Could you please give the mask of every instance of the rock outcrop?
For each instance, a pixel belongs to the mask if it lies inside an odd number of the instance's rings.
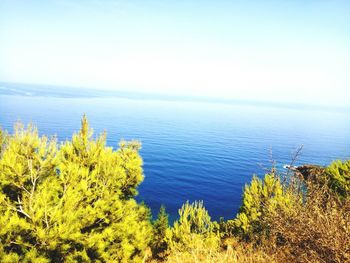
[[[305,180],[312,181],[317,181],[317,180],[325,171],[325,167],[319,166],[320,165],[305,164],[307,165],[302,165],[295,168],[293,170]]]

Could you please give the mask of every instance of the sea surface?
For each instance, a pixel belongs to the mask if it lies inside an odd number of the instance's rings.
[[[271,166],[271,160],[275,161],[278,168],[283,172],[282,166],[291,162],[293,154],[298,147],[304,145],[301,154],[298,158],[296,164],[312,163],[326,165],[335,159],[350,159],[350,111],[332,110],[293,107],[285,107],[260,105],[256,106],[243,103],[212,103],[204,101],[147,99],[108,97],[53,96],[49,94],[43,95],[30,93],[20,94],[0,94],[0,126],[11,132],[16,121],[31,122],[37,125],[41,134],[56,135],[60,141],[70,139],[73,133],[79,130],[81,117],[85,112],[96,134],[107,131],[108,145],[117,148],[120,139],[136,139],[142,142],[141,154],[143,158],[145,178],[139,189],[138,201],[144,201],[152,210],[155,215],[161,204],[165,205],[172,219],[177,217],[178,210],[185,201],[203,200],[212,218],[217,220],[221,217],[229,219],[234,217],[240,205],[244,184],[249,183],[254,173],[261,177]]]

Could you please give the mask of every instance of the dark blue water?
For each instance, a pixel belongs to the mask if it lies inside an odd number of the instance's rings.
[[[338,158],[345,159],[350,158],[350,112],[290,109],[285,108],[239,105],[233,105],[187,102],[140,100],[133,100],[113,98],[67,98],[14,96],[0,95],[0,125],[11,132],[14,122],[20,120],[26,123],[31,121],[39,127],[40,134],[57,135],[60,140],[69,139],[74,131],[79,129],[81,116],[86,113],[96,133],[107,131],[109,145],[116,147],[120,138],[141,140],[143,146],[141,153],[144,160],[145,180],[139,188],[138,200],[144,200],[156,214],[161,204],[165,204],[173,219],[177,215],[178,208],[187,200],[203,200],[212,217],[216,219],[222,216],[227,219],[234,217],[240,204],[244,184],[249,182],[253,174],[263,175],[264,169],[270,167],[270,149],[279,167],[290,162],[294,150],[301,145],[305,145],[297,163],[313,163],[325,165]]]

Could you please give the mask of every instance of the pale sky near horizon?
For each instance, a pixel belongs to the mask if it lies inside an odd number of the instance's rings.
[[[173,1],[151,0],[95,0],[79,1],[57,0],[39,1],[0,0],[0,81],[74,86],[191,96],[305,103],[332,106],[349,106],[350,96],[350,1],[266,1],[205,1],[183,0]]]

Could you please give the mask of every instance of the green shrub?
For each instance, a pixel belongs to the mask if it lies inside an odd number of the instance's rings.
[[[350,160],[345,161],[343,162],[339,160],[332,162],[325,170],[327,178],[328,179],[329,187],[342,197],[348,197],[350,193]]]
[[[161,206],[161,207],[156,220],[153,223],[153,234],[151,243],[152,255],[156,258],[163,258],[166,256],[166,252],[168,248],[168,245],[166,239],[166,234],[168,230],[169,226],[168,217],[169,217],[166,211],[164,206]]]
[[[264,179],[262,180],[255,176],[253,178],[250,185],[246,185],[244,190],[242,204],[236,217],[233,221],[228,221],[227,224],[229,229],[239,235],[247,239],[254,238],[254,235],[258,237],[264,233],[267,233],[268,229],[264,219],[271,214],[276,213],[280,208],[284,211],[292,210],[295,205],[295,202],[301,202],[301,198],[299,196],[295,196],[294,192],[281,184],[280,179],[275,173],[270,173],[265,175]]]
[[[217,228],[216,223],[212,222],[207,210],[205,208],[202,201],[191,203],[186,202],[179,211],[179,220],[175,222],[172,228],[168,231],[167,236],[168,245],[170,250],[183,251],[190,251],[194,249],[200,248],[205,249],[212,249],[214,250],[218,248],[220,239],[219,234],[214,230]]]
[[[44,136],[40,137],[36,128],[30,125],[25,129],[22,124],[17,126],[13,135],[8,136],[0,161],[0,261],[54,262],[104,262],[109,261],[119,262],[142,261],[151,234],[150,215],[149,209],[135,201],[136,187],[143,181],[142,160],[138,153],[139,147],[138,142],[121,142],[118,151],[106,146],[106,136],[102,135],[92,140],[92,132],[84,115],[80,132],[73,135],[73,139],[58,146],[55,140]]]
[[[2,152],[4,145],[5,147],[5,143],[7,136],[6,132],[1,129],[1,126],[0,129],[0,157]]]

